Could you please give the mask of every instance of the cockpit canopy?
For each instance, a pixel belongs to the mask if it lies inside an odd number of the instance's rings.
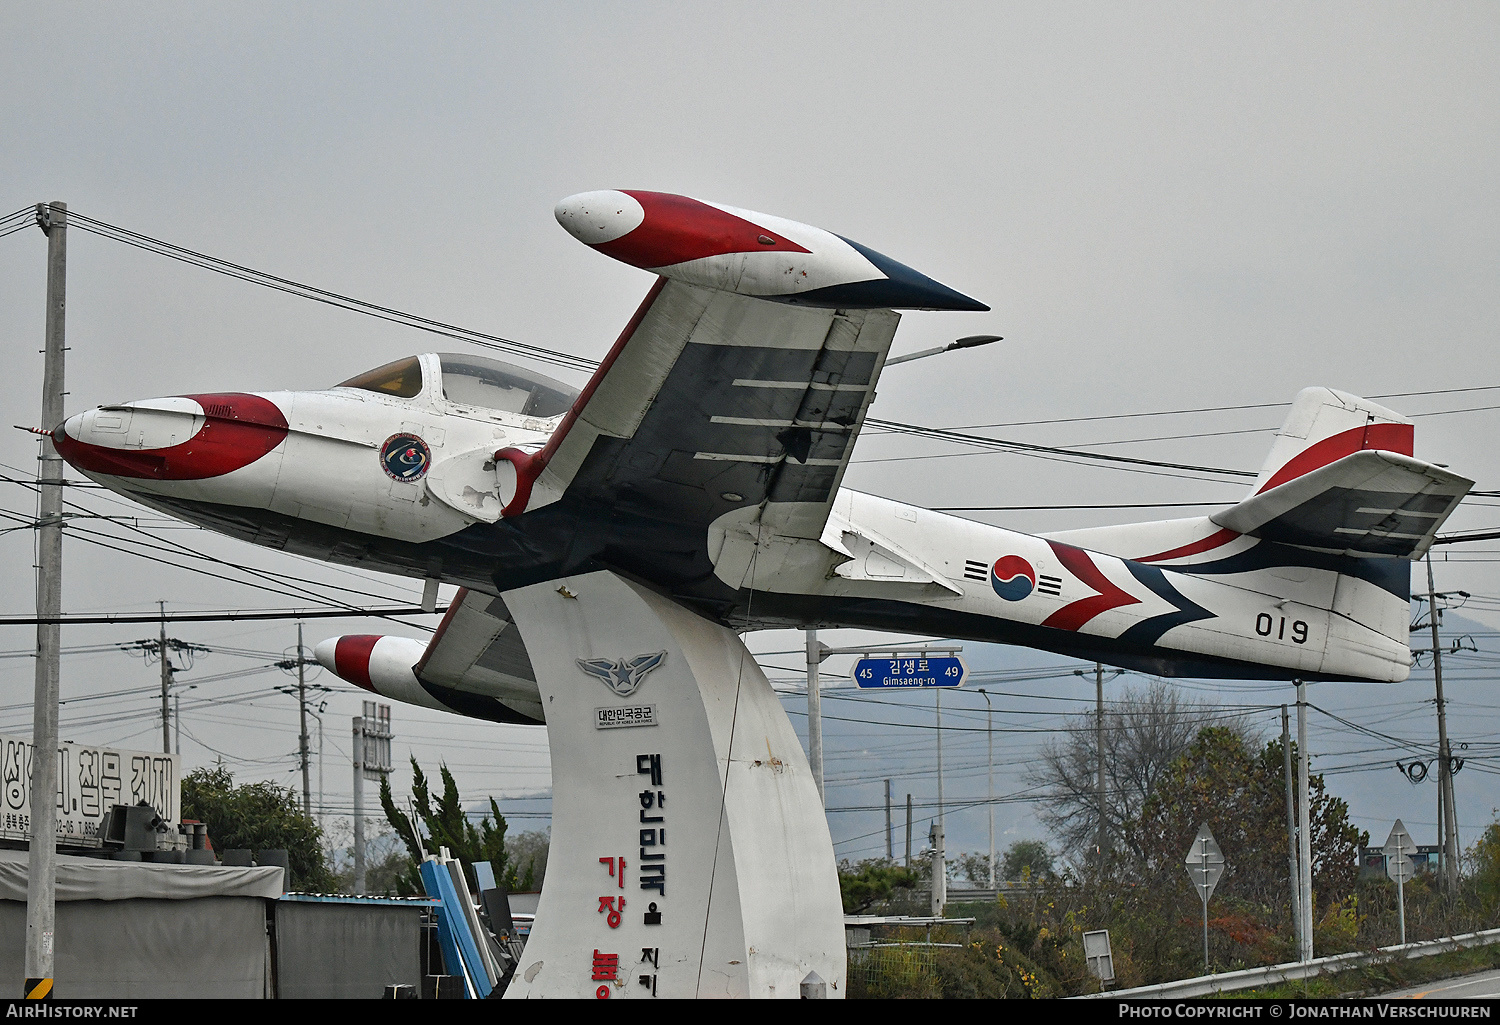
[[[576,389],[543,375],[489,358],[467,354],[441,353],[435,355],[441,368],[441,395],[453,404],[501,411],[543,419],[557,416],[570,408],[579,393]],[[345,381],[337,386],[371,391],[399,398],[414,398],[423,391],[422,358],[413,356],[375,369]]]

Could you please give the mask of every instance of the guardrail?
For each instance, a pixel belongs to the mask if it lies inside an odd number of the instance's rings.
[[[1192,978],[1173,982],[1080,996],[1074,999],[1165,998],[1207,996],[1310,978],[1388,961],[1421,957],[1479,946],[1500,943],[1500,928],[1442,938],[1435,940],[1378,948],[1372,951],[1358,951],[1318,958],[1305,962],[1295,962]]]

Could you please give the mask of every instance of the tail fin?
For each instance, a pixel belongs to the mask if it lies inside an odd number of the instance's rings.
[[[1420,558],[1431,545],[1438,529],[1471,488],[1473,481],[1412,457],[1414,433],[1411,421],[1372,402],[1328,388],[1309,388],[1299,393],[1248,498],[1210,516],[1071,531],[1048,537],[1191,577],[1210,577],[1260,595],[1302,606],[1304,618],[1325,616],[1329,628],[1320,671],[1328,677],[1403,680],[1407,672],[1410,560]]]
[[[1414,455],[1414,427],[1411,420],[1368,400],[1332,388],[1310,387],[1299,392],[1252,489],[1253,495],[1270,490],[1353,453],[1365,450],[1387,451],[1410,457]]]

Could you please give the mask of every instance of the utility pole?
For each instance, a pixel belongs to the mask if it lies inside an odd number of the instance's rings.
[[[1102,883],[1106,869],[1106,841],[1107,833],[1106,819],[1103,723],[1104,717],[1103,694],[1104,670],[1102,663],[1096,662],[1095,678],[1096,686],[1096,800],[1099,819],[1097,844],[1099,877]]]
[[[1426,558],[1428,583],[1429,617],[1432,640],[1436,703],[1439,738],[1439,778],[1440,822],[1442,830],[1442,875],[1445,887],[1451,894],[1458,890],[1458,839],[1455,796],[1453,786],[1452,759],[1446,724],[1445,701],[1443,691],[1438,615],[1430,549]]]
[[[1284,781],[1288,847],[1290,906],[1294,934],[1299,952],[1302,950],[1300,896],[1299,846],[1293,795],[1293,780],[1291,762],[1291,745],[1289,727],[1288,707],[1283,703],[1281,711]]]
[[[55,898],[59,723],[62,526],[62,461],[49,436],[40,438],[38,474],[37,569],[36,604],[38,619],[34,693],[32,773],[30,783],[31,838],[28,861],[27,906],[23,997],[50,997],[54,978]],[[36,218],[48,241],[43,391],[40,429],[50,430],[63,421],[66,275],[66,203],[54,202],[47,206],[37,205]]]
[[[905,869],[911,869],[912,845],[913,813],[912,796],[909,792],[906,796],[906,819],[905,842]]]
[[[159,645],[161,673],[161,708],[163,735],[163,752],[171,754],[170,734],[171,720],[169,702],[169,695],[173,669],[167,654],[168,650],[166,632],[165,601],[158,601],[161,615],[160,624]]]
[[[1310,761],[1307,739],[1307,708],[1305,683],[1299,678],[1296,683],[1298,716],[1299,824],[1299,859],[1300,863],[1299,908],[1301,916],[1300,939],[1301,961],[1311,961],[1313,957],[1313,923],[1310,830],[1310,785],[1309,781]]]
[[[988,768],[987,791],[988,823],[988,884],[990,889],[996,889],[994,826],[993,757],[993,732],[992,703],[986,689],[979,687],[979,692],[984,696],[987,708],[987,762]]]
[[[297,662],[298,698],[300,717],[300,730],[299,745],[303,791],[303,803],[304,815],[311,821],[310,780],[310,750],[307,720],[307,701],[305,671],[307,661],[303,641],[303,623],[299,621],[297,625]]]
[[[885,779],[885,805],[887,860],[892,862],[893,858],[892,798],[892,780]]]
[[[299,763],[302,780],[302,802],[304,815],[311,819],[312,813],[310,778],[310,737],[308,725],[308,685],[305,667],[316,663],[308,654],[303,642],[304,625],[299,621],[298,625],[296,657],[276,662],[276,667],[288,672],[295,669],[297,678],[295,689],[291,687],[276,687],[277,691],[295,696],[298,702],[299,714]],[[313,688],[320,693],[328,693],[328,688],[318,685]],[[321,792],[321,757],[320,753],[320,796]],[[321,719],[320,722],[320,752],[321,747]]]
[[[809,764],[820,799],[826,804],[824,789],[823,744],[821,721],[821,700],[819,676],[819,667],[823,656],[816,629],[808,628],[806,634],[807,705],[809,746]]]
[[[357,895],[366,892],[366,878],[363,795],[365,742],[365,717],[356,715],[353,719],[353,824],[354,870],[353,893]],[[366,708],[371,703],[365,702]]]
[[[210,652],[210,648],[189,643],[180,639],[166,637],[165,601],[159,601],[160,619],[159,637],[155,639],[142,639],[120,646],[123,651],[141,653],[148,665],[152,656],[160,659],[161,708],[163,753],[169,754],[173,752],[172,739],[173,722],[176,717],[173,712],[173,694],[175,673],[183,669],[191,669],[195,655]],[[169,653],[176,651],[182,656],[182,665],[173,665]],[[180,721],[178,727],[178,748],[180,754]]]

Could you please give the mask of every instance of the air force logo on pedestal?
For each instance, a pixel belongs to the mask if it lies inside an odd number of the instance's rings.
[[[612,692],[620,697],[629,697],[639,688],[646,675],[663,664],[667,656],[666,650],[655,653],[640,655],[627,660],[595,659],[577,659],[577,664],[584,672],[599,679]]]

